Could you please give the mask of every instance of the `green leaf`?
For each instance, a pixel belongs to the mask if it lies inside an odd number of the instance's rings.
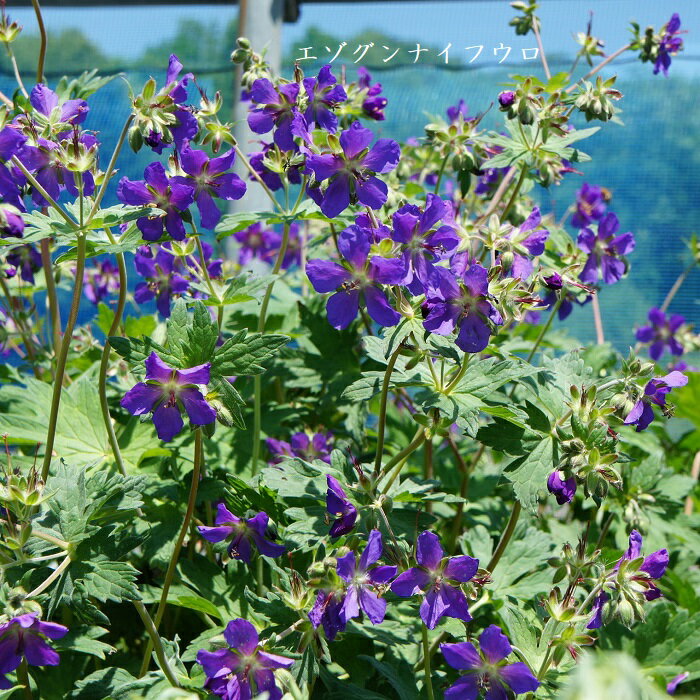
[[[100,627],[79,626],[75,627],[72,626],[67,634],[62,638],[53,643],[58,651],[74,651],[95,656],[101,659],[105,659],[107,654],[111,654],[115,652],[115,648],[103,642],[99,641],[99,638],[109,633],[107,629]]]
[[[226,237],[234,234],[252,225],[262,219],[262,214],[257,212],[238,212],[223,216],[221,220],[215,229],[217,240],[220,240]]]
[[[241,430],[245,430],[245,422],[243,417],[242,408],[245,407],[245,403],[239,393],[225,377],[218,375],[214,375],[211,379],[207,396],[207,401],[215,407],[217,411],[217,417],[226,426],[234,426]]]
[[[412,667],[404,660],[399,660],[393,659],[390,664],[377,660],[374,656],[360,655],[358,658],[368,663],[376,669],[378,673],[386,679],[402,700],[407,700],[418,699],[420,696],[415,681],[415,677]]]
[[[109,338],[110,344],[113,348],[128,364],[131,370],[137,377],[145,374],[145,360],[152,352],[156,352],[164,362],[170,366],[177,368],[183,368],[181,357],[171,353],[150,338],[146,337],[140,338],[112,336]]]
[[[265,367],[261,364],[272,358],[280,348],[288,342],[289,338],[283,335],[254,333],[248,334],[245,330],[241,330],[226,341],[217,350],[212,361],[212,372],[224,377],[229,376],[254,375],[264,373]]]
[[[126,562],[94,560],[89,562],[84,561],[71,565],[74,569],[71,573],[76,587],[87,595],[93,597],[102,602],[112,601],[117,602],[124,600],[140,600],[140,595],[135,582],[139,571]]]
[[[207,308],[201,301],[197,301],[194,306],[191,324],[187,329],[187,343],[184,353],[187,366],[194,366],[202,364],[211,360],[219,335],[217,325],[212,320]]]
[[[504,475],[513,485],[515,496],[525,508],[532,512],[536,510],[538,498],[546,489],[547,476],[556,468],[558,462],[555,458],[555,446],[553,437],[548,435],[543,439],[524,442],[526,452],[523,456],[517,457],[507,464]]]
[[[203,597],[195,595],[181,595],[175,599],[169,599],[168,602],[177,606],[204,613],[214,617],[219,620],[223,620],[224,616],[213,603]]]

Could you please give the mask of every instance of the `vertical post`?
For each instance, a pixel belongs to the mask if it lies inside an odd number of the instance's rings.
[[[282,44],[283,0],[239,0],[239,16],[238,35],[248,38],[254,51],[258,53],[265,49],[265,57],[274,73],[279,73],[281,66]],[[257,182],[249,180],[249,174],[238,159],[233,170],[247,182],[247,194],[240,200],[230,202],[230,211],[262,211],[270,208],[270,203],[265,193]],[[234,87],[234,119],[235,123],[234,134],[243,152],[249,152],[255,150],[254,142],[261,138],[250,130],[246,121],[247,111],[247,103],[240,103],[240,66],[236,72],[236,83]]]

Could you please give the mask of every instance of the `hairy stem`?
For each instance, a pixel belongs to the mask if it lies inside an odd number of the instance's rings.
[[[61,394],[68,354],[80,305],[86,253],[86,236],[82,233],[78,233],[75,281],[69,315],[61,343],[57,361],[49,420],[44,459],[42,469],[42,479],[45,483],[49,473],[55,437]]]
[[[393,370],[402,348],[400,346],[396,350],[390,357],[384,376],[381,392],[380,403],[380,408],[378,420],[377,437],[377,445],[374,470],[375,475],[379,474],[381,467],[385,437],[386,420],[389,386]]]
[[[104,178],[87,219],[86,225],[89,224],[99,209],[102,200],[105,194],[114,171],[117,159],[124,143],[130,126],[134,118],[134,114],[130,114],[125,123],[120,134],[117,144],[113,152],[106,171],[105,170]]]
[[[424,684],[428,700],[434,700],[434,693],[432,685],[431,668],[431,663],[430,646],[428,636],[428,631],[426,626],[422,623],[422,637],[423,659],[423,664],[425,679]]]
[[[616,58],[630,48],[630,44],[626,44],[612,54],[607,57],[572,85],[565,90],[565,94],[569,94],[575,90],[577,86],[597,73],[604,67],[610,63]]]
[[[253,177],[263,189],[275,207],[281,213],[285,213],[285,211],[278,201],[273,193],[262,179],[255,169],[252,166],[246,156],[241,150],[237,144],[233,148],[243,164]]]
[[[45,590],[56,580],[61,576],[71,563],[71,558],[68,554],[56,569],[36,588],[27,594],[26,598],[33,598],[39,595]]]
[[[501,215],[501,220],[505,220],[509,212],[516,200],[521,188],[527,174],[527,170],[524,166],[516,184],[514,188],[510,198],[503,211]]]
[[[172,687],[181,687],[175,675],[168,662],[163,645],[154,623],[142,601],[132,601],[142,621],[149,636],[151,645],[154,647],[156,656],[165,675]]]
[[[594,294],[592,297],[592,304],[594,323],[596,334],[596,341],[599,346],[605,343],[605,337],[598,295]]]
[[[13,302],[13,297],[6,283],[4,277],[0,276],[0,286],[7,301],[7,307],[8,313],[15,325],[22,339],[22,341],[26,349],[27,357],[31,365],[35,378],[39,379],[41,375],[39,368],[37,365],[32,336],[24,321],[15,313],[15,308]]]
[[[667,294],[660,308],[661,311],[665,313],[668,309],[671,302],[694,267],[696,263],[694,259],[689,266],[682,271]]]
[[[52,270],[52,264],[49,239],[42,239],[40,243],[40,249],[47,291],[47,298],[51,320],[52,336],[54,355],[58,357],[61,341],[61,326],[60,309],[58,304],[56,288]]]
[[[23,687],[23,693],[25,700],[33,700],[33,695],[31,689],[30,681],[28,671],[28,664],[26,658],[23,658],[17,670],[17,680]]]
[[[37,64],[37,68],[36,83],[44,83],[44,68],[47,46],[47,35],[43,19],[41,8],[38,0],[32,0],[32,5],[34,9],[38,25],[40,36],[40,46]]]
[[[21,170],[31,185],[70,226],[74,229],[78,228],[77,224],[51,196],[29,171],[16,155],[9,161]]]
[[[424,427],[419,428],[410,444],[391,459],[387,463],[379,476],[377,482],[384,476],[389,474],[392,468],[397,467],[395,473],[391,474],[386,484],[382,490],[383,495],[387,493],[398,476],[403,466],[403,461],[420,447],[426,439]]]
[[[438,195],[441,182],[450,154],[450,150],[448,149],[446,154],[442,161],[438,174],[434,190],[434,194]]]
[[[541,60],[543,67],[547,80],[551,80],[551,73],[548,64],[543,46],[539,29],[539,20],[535,19],[533,23],[533,30],[537,43]]]
[[[123,253],[118,253],[116,257],[119,271],[119,295],[114,317],[105,339],[100,365],[98,379],[98,390],[103,418],[107,432],[110,445],[118,468],[122,475],[126,476],[126,470],[110,415],[106,389],[106,376],[109,362],[110,350],[110,344],[109,337],[114,335],[121,323],[126,301],[127,289],[127,275]],[[115,242],[112,233],[107,231],[111,242]]]
[[[522,508],[520,502],[516,500],[513,505],[510,517],[496,549],[487,567],[488,572],[493,572],[506,549],[511,539],[518,521]]]
[[[180,552],[191,522],[195,505],[203,459],[202,434],[200,426],[194,430],[194,465],[192,475],[192,479],[185,516],[166,572],[163,588],[154,621],[154,628],[156,632],[162,620],[167,604],[167,599],[177,566]],[[140,678],[147,672],[153,648],[152,639],[147,645],[139,675]]]
[[[257,474],[260,450],[261,416],[262,388],[261,376],[257,374],[254,378],[254,411],[252,457],[252,468],[253,474]],[[289,240],[290,222],[284,224],[282,241],[272,273],[274,275],[279,274],[287,249]],[[268,306],[270,301],[274,286],[275,279],[267,287],[261,306],[257,329],[259,333],[263,333],[265,328],[266,316]]]

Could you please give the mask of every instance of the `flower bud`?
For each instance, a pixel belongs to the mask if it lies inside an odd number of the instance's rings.
[[[516,95],[514,91],[507,90],[500,93],[498,97],[498,101],[501,108],[508,108],[512,106],[515,101]]]

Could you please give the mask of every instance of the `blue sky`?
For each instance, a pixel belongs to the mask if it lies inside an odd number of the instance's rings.
[[[287,47],[301,36],[307,27],[314,25],[339,36],[343,33],[350,36],[370,27],[406,40],[441,46],[451,42],[454,48],[483,44],[485,48],[481,60],[501,42],[514,48],[529,47],[533,39],[516,37],[507,23],[513,12],[507,0],[439,1],[426,2],[353,2],[303,5],[299,23],[284,25],[283,42]],[[594,34],[604,39],[608,50],[614,50],[627,41],[629,20],[658,26],[667,20],[673,11],[680,12],[686,34],[686,53],[700,55],[700,2],[694,0],[542,0],[540,12],[543,22],[543,39],[546,50],[575,53],[572,34],[585,28],[589,10],[595,11]],[[46,25],[54,29],[80,27],[102,46],[106,53],[126,58],[137,56],[147,47],[164,42],[164,54],[167,50],[167,41],[183,18],[194,17],[201,21],[222,24],[236,16],[237,8],[194,3],[188,6],[167,6],[132,8],[45,8]],[[7,11],[30,32],[35,31],[35,20],[31,8],[13,8],[10,0]]]

